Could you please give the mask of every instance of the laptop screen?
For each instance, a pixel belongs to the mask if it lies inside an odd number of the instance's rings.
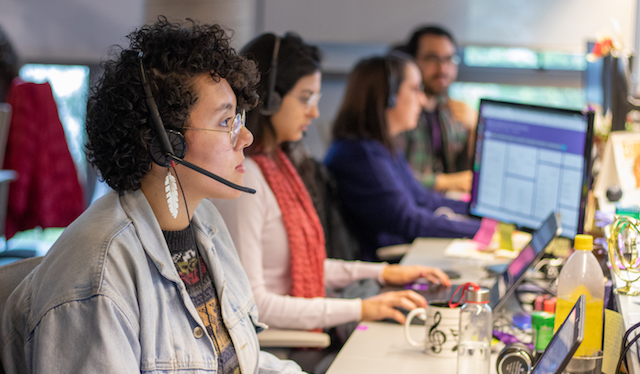
[[[581,295],[562,325],[556,332],[532,372],[532,374],[558,374],[562,372],[577,349],[584,338],[585,310],[585,296]]]
[[[543,255],[545,249],[549,244],[561,231],[561,227],[555,213],[551,213],[537,230],[533,232],[531,240],[515,259],[509,264],[503,274],[497,277],[496,281],[490,291],[490,305],[494,311],[502,307],[508,298],[522,281],[527,270],[538,261]]]

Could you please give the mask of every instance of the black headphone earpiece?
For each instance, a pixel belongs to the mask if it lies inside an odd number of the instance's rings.
[[[275,90],[278,67],[278,57],[281,39],[278,35],[274,35],[275,39],[271,62],[268,74],[268,89],[263,101],[263,106],[259,109],[261,115],[270,116],[277,112],[281,105],[282,99],[279,93]]]
[[[152,127],[157,135],[153,137],[149,145],[148,150],[153,161],[160,166],[167,167],[171,165],[172,155],[181,159],[186,155],[187,145],[184,137],[181,133],[171,130],[167,131],[164,126],[161,118],[147,78],[143,63],[143,53],[139,52],[138,56],[140,68],[141,81],[145,94],[145,99],[151,119]]]
[[[399,84],[398,80],[399,80],[397,72],[392,67],[388,58],[384,58],[386,73],[387,73],[389,93],[388,92],[387,108],[394,108],[397,102],[397,96],[399,88]]]
[[[152,161],[157,164],[164,167],[170,167],[172,159],[162,147],[162,143],[159,136],[155,135],[152,139],[148,148]],[[173,154],[182,160],[186,154],[187,148],[187,144],[183,134],[177,131],[171,130],[165,130],[166,135],[173,149]]]
[[[496,363],[497,374],[527,374],[531,372],[534,363],[534,357],[533,352],[524,344],[519,342],[515,342],[506,345],[499,354]]]

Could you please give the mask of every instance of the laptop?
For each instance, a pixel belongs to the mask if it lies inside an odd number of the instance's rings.
[[[560,374],[565,369],[584,338],[585,322],[585,296],[581,295],[563,323],[556,332],[540,358],[532,369],[531,374]]]
[[[545,252],[545,249],[555,237],[559,236],[561,232],[561,225],[558,216],[552,212],[544,221],[540,227],[532,233],[531,240],[519,254],[519,255],[508,264],[503,272],[495,278],[493,286],[490,289],[490,299],[489,304],[493,312],[500,310],[524,279],[527,270],[541,259]],[[428,301],[438,300],[445,301],[449,301],[460,284],[453,284],[449,287],[429,283],[427,284],[420,284],[420,287],[412,288],[424,297]],[[387,287],[384,287],[382,291],[391,290]]]

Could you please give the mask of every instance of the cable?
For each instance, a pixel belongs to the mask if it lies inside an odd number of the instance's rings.
[[[628,364],[626,359],[626,355],[629,350],[633,344],[637,342],[640,338],[640,334],[635,335],[633,339],[626,345],[626,341],[631,332],[635,330],[640,327],[640,323],[636,323],[636,324],[629,328],[625,333],[622,340],[622,351],[620,356],[618,362],[615,373],[618,373],[621,367],[623,359],[628,372]]]
[[[201,283],[201,287],[204,287],[203,283],[203,279],[201,265],[201,256],[199,247],[196,239],[195,232],[191,220],[185,194],[176,170],[174,165],[172,167],[176,177],[176,180],[182,194],[186,212],[187,213],[188,223],[196,251],[198,272],[199,274],[199,279]],[[212,325],[211,318],[208,312],[206,302],[204,308],[207,318],[209,325]],[[213,282],[213,279],[210,280]]]

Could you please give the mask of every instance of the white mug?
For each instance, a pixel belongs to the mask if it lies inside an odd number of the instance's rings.
[[[427,308],[416,308],[409,313],[406,319],[404,329],[406,339],[412,346],[419,347],[423,347],[426,354],[442,357],[456,357],[457,353],[460,307],[452,308],[448,307],[448,302],[434,302],[429,304]],[[418,341],[413,340],[409,333],[409,326],[411,322],[416,316],[424,320],[426,329],[425,336],[422,340]]]

